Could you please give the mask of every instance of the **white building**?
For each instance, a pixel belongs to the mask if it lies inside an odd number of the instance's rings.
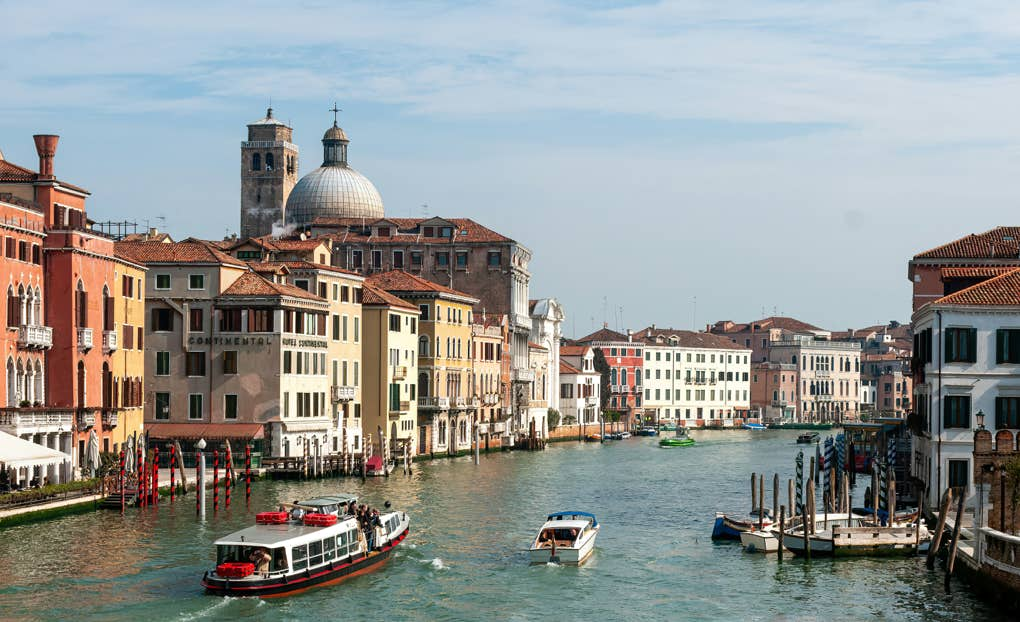
[[[750,415],[750,371],[751,349],[737,345],[729,338],[708,333],[658,328],[653,326],[636,333],[635,338],[645,343],[643,365],[644,421],[676,421],[687,426],[728,426],[739,425]]]
[[[861,395],[861,351],[859,343],[831,341],[820,336],[794,335],[787,339],[770,343],[768,355],[771,362],[796,365],[798,369],[800,402],[796,413],[800,421],[837,423],[844,421],[854,421],[859,418]]]
[[[545,392],[549,396],[548,407],[559,411],[558,387],[560,383],[559,373],[560,355],[560,343],[562,339],[562,326],[565,316],[562,305],[555,299],[549,298],[530,301],[529,308],[532,325],[531,330],[531,341],[547,349],[549,353],[549,372],[546,376],[546,383]]]
[[[967,488],[967,496],[973,494],[972,458],[974,433],[984,415],[984,426],[991,430],[1006,429],[1016,432],[1020,425],[1020,270],[1015,270],[930,302],[914,313],[914,405],[920,431],[914,435],[911,475],[926,484],[928,507],[935,507],[946,487]]]
[[[560,351],[559,380],[560,384],[559,399],[559,410],[561,414],[561,423],[565,425],[579,424],[584,425],[599,424],[599,409],[601,401],[601,375],[594,368],[594,350],[589,346],[561,346]]]

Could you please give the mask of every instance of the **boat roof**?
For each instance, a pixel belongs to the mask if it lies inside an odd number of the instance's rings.
[[[598,522],[594,514],[580,511],[562,511],[549,514],[546,521],[562,521],[568,517],[575,519],[578,517],[583,517],[590,518],[593,525],[598,525]],[[585,523],[588,521],[580,521]]]
[[[342,493],[335,495],[324,495],[312,499],[298,502],[298,505],[309,506],[321,506],[345,504],[351,501],[357,501],[357,496],[352,494]]]
[[[560,529],[567,529],[571,528],[582,529],[589,526],[591,523],[586,520],[551,520],[542,525],[542,531],[549,528]]]
[[[262,546],[272,547],[291,541],[295,541],[307,536],[309,540],[315,540],[315,534],[321,539],[323,531],[330,527],[307,526],[296,522],[276,525],[255,525],[227,535],[215,541],[215,545],[229,545]],[[357,522],[353,518],[337,522],[333,527],[342,527],[346,530],[357,527]]]

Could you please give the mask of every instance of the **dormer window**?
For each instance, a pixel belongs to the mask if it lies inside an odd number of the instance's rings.
[[[377,230],[377,235],[383,237],[389,237],[390,235],[390,228],[388,227],[379,227]]]
[[[444,238],[448,238],[452,237],[452,227],[441,227],[440,230],[440,237]]]
[[[429,226],[425,226],[427,227],[424,227],[423,232],[424,237],[434,237],[435,230],[434,227]]]

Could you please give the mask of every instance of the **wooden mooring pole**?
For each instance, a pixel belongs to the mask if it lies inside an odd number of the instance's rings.
[[[786,511],[786,506],[780,506],[779,513],[779,522],[778,545],[778,559],[780,562],[783,560],[785,519]]]
[[[774,474],[773,483],[773,507],[772,520],[774,521],[777,519],[779,510],[779,477],[778,473]]]
[[[759,475],[758,520],[758,530],[763,532],[764,526],[764,501],[765,497],[764,486],[764,474]]]
[[[958,508],[955,521],[951,545],[947,561],[947,567],[945,577],[945,588],[947,592],[950,590],[950,580],[953,573],[960,535],[965,501],[965,495],[961,494],[958,504]]]
[[[756,505],[758,500],[758,496],[757,487],[758,477],[756,473],[752,471],[751,478],[751,514],[753,515],[756,509]]]
[[[932,542],[930,543],[926,563],[927,568],[930,570],[934,568],[934,560],[938,550],[940,548],[947,517],[952,500],[952,489],[948,488],[945,493],[940,507],[940,511],[936,529],[934,533]]]

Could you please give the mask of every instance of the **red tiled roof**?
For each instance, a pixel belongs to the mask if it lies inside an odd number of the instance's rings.
[[[917,254],[913,259],[979,258],[984,259],[1015,259],[1020,258],[1020,227],[998,227],[979,234],[972,234]]]
[[[172,263],[193,264],[210,263],[246,267],[245,263],[204,243],[196,242],[179,242],[175,243],[153,242],[121,242],[115,243],[116,252],[128,260],[143,264],[152,263]]]
[[[419,310],[416,306],[368,283],[364,283],[363,289],[362,304],[369,305],[388,306],[413,310]]]
[[[749,349],[735,343],[729,338],[709,333],[682,330],[655,328],[650,327],[635,333],[635,339],[639,339],[646,344],[653,345],[670,346],[669,337],[676,337],[678,347],[703,348],[743,350]],[[664,340],[661,344],[655,338],[660,337]]]
[[[323,299],[303,289],[287,284],[275,283],[253,272],[245,272],[224,291],[219,295],[224,296],[289,296],[321,302]]]
[[[234,439],[243,439],[247,440],[264,438],[264,424],[240,423],[217,423],[213,424],[200,422],[192,423],[158,423],[147,423],[144,428],[148,436],[154,439],[199,439],[203,438],[209,440]]]
[[[478,300],[468,294],[451,289],[406,272],[402,270],[393,270],[369,276],[366,281],[377,287],[390,292],[421,292],[442,293]]]
[[[15,182],[34,181],[37,176],[36,172],[12,163],[0,158],[0,181],[7,182]]]
[[[271,265],[283,266],[291,270],[325,270],[346,275],[355,276],[361,278],[359,273],[351,271],[338,267],[307,261],[264,261],[259,264],[268,266]]]
[[[941,268],[940,272],[942,279],[951,278],[988,278],[1004,274],[1020,266],[1020,261],[1017,266],[992,266],[970,267],[949,267]]]
[[[363,240],[370,238],[376,242],[394,241],[405,242],[412,239],[433,244],[513,242],[513,240],[497,233],[470,219],[460,218],[386,218],[370,222],[357,218],[342,218],[318,217],[312,222],[312,226],[321,228],[328,227],[336,227],[341,231],[336,237],[338,242],[349,241],[356,239]],[[454,234],[449,238],[433,237],[425,238],[422,233],[421,226],[431,221],[436,221],[434,225],[426,225],[438,227],[451,226]],[[390,226],[396,225],[396,230],[391,232],[391,236],[382,236],[374,235],[375,224]],[[369,235],[361,234],[362,226],[371,228]]]
[[[174,242],[170,234],[164,232],[151,235],[147,233],[134,233],[128,234],[122,237],[118,242]]]
[[[576,340],[580,344],[590,344],[596,342],[621,342],[625,343],[629,341],[627,336],[620,333],[604,327],[589,335]]]
[[[1003,306],[1020,305],[1020,269],[1016,269],[1004,274],[993,278],[960,291],[936,300],[931,304],[942,305],[954,305],[969,306],[974,305]]]
[[[560,348],[560,352],[561,356],[583,356],[591,349],[590,346],[578,345],[562,345]]]
[[[254,271],[261,274],[286,275],[290,273],[289,268],[284,264],[276,262],[248,262],[249,267]]]

